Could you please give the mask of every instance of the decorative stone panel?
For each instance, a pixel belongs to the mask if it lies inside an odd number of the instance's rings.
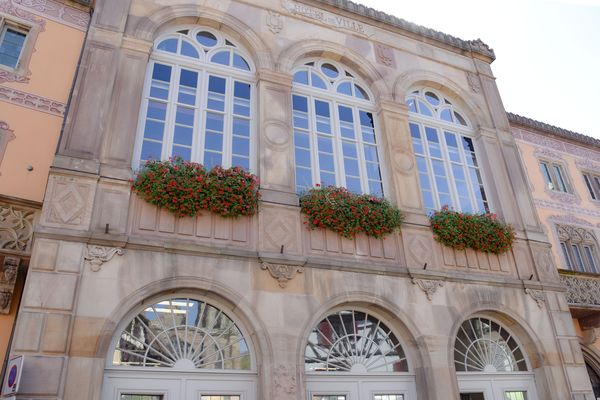
[[[0,278],[0,314],[8,314],[10,310],[18,272],[20,261],[19,257],[5,256],[3,262]]]
[[[379,239],[370,237],[363,234],[356,235],[355,239],[347,239],[330,230],[322,229],[311,230],[305,227],[304,241],[307,254],[317,255],[325,257],[370,259],[379,262],[385,262],[397,264],[403,262],[402,248],[400,236],[396,233],[388,235],[384,238]]]
[[[289,207],[262,203],[259,216],[259,247],[261,251],[300,255],[302,251],[301,219],[298,207]]]
[[[4,203],[0,203],[0,249],[4,249],[13,250],[26,253],[30,253],[34,221],[38,210],[31,208],[20,207]]]
[[[131,196],[132,217],[130,224],[130,234],[137,235],[162,238],[175,241],[184,240],[201,244],[209,244],[223,246],[230,246],[252,250],[256,250],[257,228],[257,217],[224,218],[204,210],[197,217],[177,217],[173,214],[148,203],[136,196]]]
[[[443,257],[445,267],[454,269],[459,268],[468,269],[472,271],[503,274],[512,274],[516,269],[516,264],[513,255],[511,251],[501,254],[486,253],[475,251],[471,249],[461,250],[457,250],[441,245]]]
[[[96,178],[91,178],[80,176],[71,176],[51,174],[49,178],[41,220],[41,225],[58,228],[65,228],[79,230],[88,230],[90,225],[91,215],[96,186],[97,182]]]
[[[562,284],[566,286],[567,290],[566,296],[569,304],[573,304],[581,306],[596,306],[600,307],[600,279],[593,277],[589,277],[570,275],[560,274],[560,280]]]

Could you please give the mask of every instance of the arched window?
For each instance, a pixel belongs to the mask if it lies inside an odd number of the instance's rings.
[[[409,108],[410,128],[417,164],[422,195],[426,210],[430,212],[447,205],[456,210],[467,212],[489,212],[489,204],[485,191],[479,162],[472,137],[473,130],[467,118],[442,94],[429,88],[412,91],[405,101]]]
[[[201,163],[208,167],[219,165],[226,167],[239,166],[248,169],[252,168],[253,102],[255,73],[249,57],[244,50],[215,30],[201,27],[181,28],[162,36],[156,41],[148,68],[143,96],[134,161],[134,169],[148,160],[157,160],[177,156],[184,159]]]
[[[147,307],[133,318],[123,329],[115,346],[113,361],[114,365],[142,367],[160,367],[185,369],[250,370],[250,354],[247,342],[236,324],[221,310],[212,305],[202,301],[188,298],[168,298]]]
[[[403,348],[397,336],[388,325],[373,315],[366,312],[355,310],[342,310],[329,315],[318,323],[310,333],[305,350],[305,369],[307,376],[307,389],[310,400],[348,400],[362,398],[371,398],[372,393],[377,393],[376,400],[407,400],[416,398],[414,375],[409,372],[409,365]]]
[[[527,360],[524,352],[513,335],[500,324],[487,317],[474,317],[463,322],[456,336],[454,346],[454,363],[457,374],[461,399],[469,400],[488,399],[533,400],[537,399],[533,373],[530,372]]]
[[[102,400],[169,399],[193,398],[200,400],[257,400],[257,378],[250,344],[239,325],[218,304],[183,295],[173,295],[159,298],[145,305],[129,318],[122,322],[114,336],[104,372]]]
[[[333,62],[324,60],[308,60],[294,71],[293,96],[292,102],[295,151],[296,188],[299,193],[305,191],[315,184],[342,186],[355,193],[368,193],[378,196],[383,196],[383,189],[374,118],[374,106],[373,97],[366,89],[365,85],[358,80],[353,73]]]

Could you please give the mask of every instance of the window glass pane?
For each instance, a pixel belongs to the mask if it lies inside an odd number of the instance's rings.
[[[170,66],[156,63],[154,66],[153,71],[152,79],[160,81],[169,82],[170,80],[171,73],[172,67]]]
[[[419,106],[419,110],[421,114],[428,116],[433,116],[432,112],[426,104],[420,101],[418,102]]]
[[[414,99],[408,99],[406,102],[406,103],[408,107],[410,112],[417,112],[416,103]]]
[[[209,151],[205,151],[204,160],[203,165],[209,169],[212,168],[217,165],[222,165],[222,157],[221,153],[217,153]]]
[[[366,92],[363,88],[358,85],[355,84],[355,93],[356,97],[361,99],[368,100],[369,100],[369,98]]]
[[[324,81],[317,75],[313,73],[312,72],[311,77],[312,86],[318,88],[322,89],[326,89],[327,87]]]
[[[363,141],[370,144],[375,144],[376,142],[374,124],[373,117],[372,113],[366,112],[361,110],[359,113],[360,122],[361,126],[362,138]]]
[[[121,394],[120,396],[120,400],[162,400],[164,396],[160,395],[156,395],[138,394]]]
[[[242,136],[246,137],[250,137],[250,122],[248,119],[238,118],[233,118],[233,129],[232,134]]]
[[[337,68],[333,65],[329,63],[324,63],[321,67],[321,71],[327,76],[331,78],[336,78],[339,74],[339,72]]]
[[[310,168],[311,164],[310,151],[299,147],[298,146],[295,150],[296,166],[298,166]]]
[[[191,44],[184,40],[183,42],[182,40],[181,53],[182,55],[198,59],[199,58],[199,54],[195,47]]]
[[[207,108],[218,111],[225,111],[225,97],[226,81],[224,78],[213,76],[209,76],[209,91],[207,101]]]
[[[175,126],[174,139],[174,143],[182,145],[191,146],[193,138],[193,130],[191,127],[179,126]]]
[[[352,87],[350,82],[344,82],[340,84],[337,89],[337,92],[345,95],[352,96]]]
[[[449,122],[453,122],[451,111],[448,109],[444,109],[441,111],[440,118],[443,120]]]
[[[310,169],[300,168],[296,167],[296,188],[297,192],[301,193],[309,189],[312,185],[312,175]]]
[[[250,71],[250,67],[248,63],[243,57],[236,53],[234,53],[233,58],[233,66],[236,68],[247,71]]]
[[[191,149],[187,147],[185,147],[174,145],[172,151],[172,156],[175,157],[180,157],[186,161],[190,161],[191,159]]]
[[[161,158],[162,146],[161,142],[152,141],[144,139],[142,146],[141,159],[142,161],[151,160],[160,160]]]
[[[236,81],[234,84],[234,96],[233,113],[237,115],[245,116],[250,117],[250,112],[251,104],[250,102],[251,88],[250,84]]]
[[[171,39],[167,39],[162,41],[157,47],[158,50],[161,50],[173,53],[177,52],[178,43],[178,39],[172,38]]]
[[[573,263],[566,244],[564,242],[560,242],[560,244],[562,251],[564,259],[566,263],[567,268],[572,270],[573,268]]]
[[[202,395],[200,400],[239,400],[241,399],[239,395]]]
[[[442,158],[442,153],[437,130],[433,128],[429,127],[425,127],[425,131],[428,144],[428,148],[430,156],[437,158]]]
[[[586,174],[583,175],[586,186],[589,192],[592,199],[596,200],[597,198],[595,191],[594,191],[590,177]]]
[[[217,43],[217,38],[212,33],[204,31],[197,33],[196,38],[197,41],[201,44],[206,47],[212,47],[216,45]]]
[[[543,175],[547,186],[549,190],[554,190],[554,184],[553,184],[551,175],[547,164],[542,162],[541,164],[540,162],[540,167],[542,174]]]
[[[375,396],[374,394],[373,400],[404,400],[404,396],[400,394],[376,394]]]
[[[588,266],[588,272],[594,273],[598,273],[597,265],[596,260],[595,253],[592,247],[588,246],[584,246],[584,251],[586,255],[586,258]]]
[[[505,394],[505,400],[527,400],[527,393],[524,391],[506,391]]]
[[[308,85],[308,72],[306,71],[299,71],[294,74],[294,82],[297,83],[301,84]]]
[[[582,256],[578,245],[573,244],[571,245],[571,249],[572,251],[576,269],[581,272],[585,272],[585,268],[583,262]]]
[[[316,128],[318,132],[329,134],[331,133],[331,127],[330,112],[329,103],[324,101],[315,100],[314,105],[315,105],[316,121]]]
[[[553,168],[555,175],[558,187],[558,191],[559,190],[563,192],[567,192],[567,187],[564,179],[563,178],[562,170],[560,166],[556,165],[553,165]]]
[[[353,119],[353,112],[351,108],[343,106],[339,106],[338,108],[340,123],[340,133],[344,138],[355,139],[355,133]]]
[[[344,395],[313,395],[312,398],[312,400],[346,400],[346,396]]]
[[[215,63],[228,66],[230,65],[230,60],[231,52],[227,50],[223,50],[225,51],[220,51],[214,54],[211,59],[212,62]]]
[[[164,123],[157,121],[147,120],[145,125],[144,134],[145,138],[157,140],[162,141],[163,139],[164,127]]]
[[[430,104],[434,106],[436,106],[440,104],[440,100],[438,96],[434,93],[429,91],[427,92],[425,92],[425,97]]]

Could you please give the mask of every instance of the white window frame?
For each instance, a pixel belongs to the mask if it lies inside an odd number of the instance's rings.
[[[12,21],[0,16],[0,47],[4,42],[6,33],[8,29],[18,32],[25,35],[25,38],[20,50],[16,65],[14,67],[4,64],[0,64],[3,68],[14,71],[18,70],[21,64],[22,58],[23,60],[23,55],[28,45],[29,35],[31,27]]]
[[[169,98],[163,102],[167,105],[164,133],[161,152],[161,160],[167,160],[172,155],[176,109],[178,104],[176,99],[181,69],[184,68],[198,73],[198,81],[196,89],[196,104],[193,108],[197,114],[194,121],[191,155],[191,161],[200,163],[204,162],[205,138],[205,126],[207,109],[206,104],[208,93],[208,76],[214,76],[226,79],[226,85],[225,102],[223,137],[222,166],[227,168],[232,166],[232,148],[233,134],[231,129],[233,122],[233,114],[230,110],[234,100],[233,81],[250,84],[250,108],[249,163],[251,172],[255,172],[257,163],[256,159],[257,103],[257,81],[256,70],[252,62],[252,57],[236,43],[235,48],[249,63],[250,71],[244,71],[210,62],[206,62],[155,49],[165,39],[176,37],[175,33],[171,32],[160,36],[155,40],[154,48],[147,66],[141,105],[140,107],[132,167],[136,170],[143,166],[141,162],[141,155],[144,138],[144,132],[154,65],[159,64],[167,65],[172,68],[171,79],[169,83]],[[194,32],[207,31],[218,37],[226,37],[221,32],[202,26],[181,26],[176,28],[175,32],[188,29]],[[224,47],[216,47],[205,56],[207,60],[216,52],[222,51]]]
[[[554,192],[571,194],[573,193],[566,167],[560,162],[552,161],[545,159],[540,159],[539,164],[540,172],[542,175],[546,189]],[[563,184],[564,184],[565,190],[561,190],[559,184],[559,177]],[[542,169],[545,168],[548,173],[548,177]]]
[[[600,175],[590,172],[586,171],[582,171],[582,176],[586,187],[588,191],[589,198],[593,201],[600,202]]]
[[[326,90],[296,83],[292,83],[292,119],[293,117],[293,99],[295,95],[307,98],[308,108],[309,129],[298,129],[308,134],[310,143],[311,171],[312,185],[321,184],[319,159],[318,138],[320,134],[316,128],[316,113],[314,109],[314,100],[319,100],[330,104],[330,118],[333,146],[333,152],[336,186],[346,187],[346,178],[342,145],[345,140],[341,135],[339,113],[339,106],[344,106],[352,109],[354,125],[360,127],[360,120],[359,111],[363,111],[371,114],[373,118],[373,126],[375,137],[381,183],[383,197],[387,193],[386,176],[383,166],[384,162],[381,146],[381,137],[379,123],[376,116],[377,112],[373,94],[369,90],[366,84],[357,78],[355,73],[351,71],[354,79],[367,94],[370,100],[365,100],[352,96],[336,93],[334,86]],[[358,160],[362,193],[370,195],[369,182],[367,171],[367,163],[364,152],[364,143],[361,132],[355,129]],[[305,63],[313,61],[315,65],[326,64],[331,64],[337,67],[339,71],[348,70],[347,68],[327,59],[307,59],[301,61],[298,67],[292,71],[292,75],[301,70],[306,68]],[[329,86],[329,78],[319,72],[314,70],[325,83]],[[296,162],[294,153],[294,174],[296,177]],[[297,130],[292,121],[292,130]],[[293,184],[296,188],[296,179]]]
[[[464,112],[457,110],[455,106],[451,105],[453,110],[460,112],[467,124],[467,126],[451,123],[441,119],[439,116],[435,116],[435,111],[433,111],[435,117],[428,117],[421,114],[409,111],[409,128],[411,123],[418,124],[422,139],[426,134],[425,127],[433,128],[437,131],[440,141],[439,143],[442,154],[442,158],[432,158],[428,147],[425,143],[423,144],[424,156],[426,160],[427,171],[433,193],[432,192],[435,207],[434,210],[440,210],[444,204],[440,204],[437,185],[433,171],[432,159],[439,160],[443,162],[449,186],[451,199],[453,204],[447,206],[459,211],[463,211],[460,202],[456,185],[456,181],[451,166],[458,163],[451,161],[448,157],[449,153],[444,132],[454,133],[459,141],[461,136],[471,139],[478,164],[477,169],[479,172],[484,190],[489,187],[484,169],[481,163],[482,157],[475,135],[470,122],[465,116]],[[475,190],[479,190],[479,188],[475,188],[469,176],[465,179],[469,190],[468,194],[471,204],[477,207],[477,202],[475,194]],[[475,213],[480,213],[491,212],[493,208],[492,200],[487,189],[485,193],[488,210],[473,209]],[[447,98],[437,91],[430,88],[419,88],[419,91],[433,92],[441,99]],[[458,147],[461,159],[466,159],[465,151],[459,143]],[[468,170],[470,168],[468,164],[461,163],[460,165]],[[406,98],[411,98],[415,90],[411,90],[411,94]],[[419,178],[420,191],[421,189],[421,183]]]
[[[13,29],[26,34],[26,37],[20,52],[19,59],[15,68],[0,63],[0,70],[7,71],[21,77],[24,77],[30,74],[28,69],[31,58],[34,51],[34,45],[41,30],[42,30],[44,21],[42,19],[38,25],[37,23],[20,18],[15,15],[0,13],[0,44],[4,39],[4,35],[7,28]]]

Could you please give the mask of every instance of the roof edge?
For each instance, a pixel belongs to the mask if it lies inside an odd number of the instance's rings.
[[[496,57],[493,49],[480,39],[472,40],[464,40],[442,32],[413,23],[370,7],[355,3],[349,0],[312,0],[318,3],[329,5],[351,13],[393,26],[412,33],[429,38],[442,43],[467,51],[479,54],[490,58],[493,62]]]
[[[518,124],[525,127],[542,131],[562,138],[597,147],[600,147],[600,140],[586,135],[565,129],[516,114],[507,112],[507,116],[510,123]]]

